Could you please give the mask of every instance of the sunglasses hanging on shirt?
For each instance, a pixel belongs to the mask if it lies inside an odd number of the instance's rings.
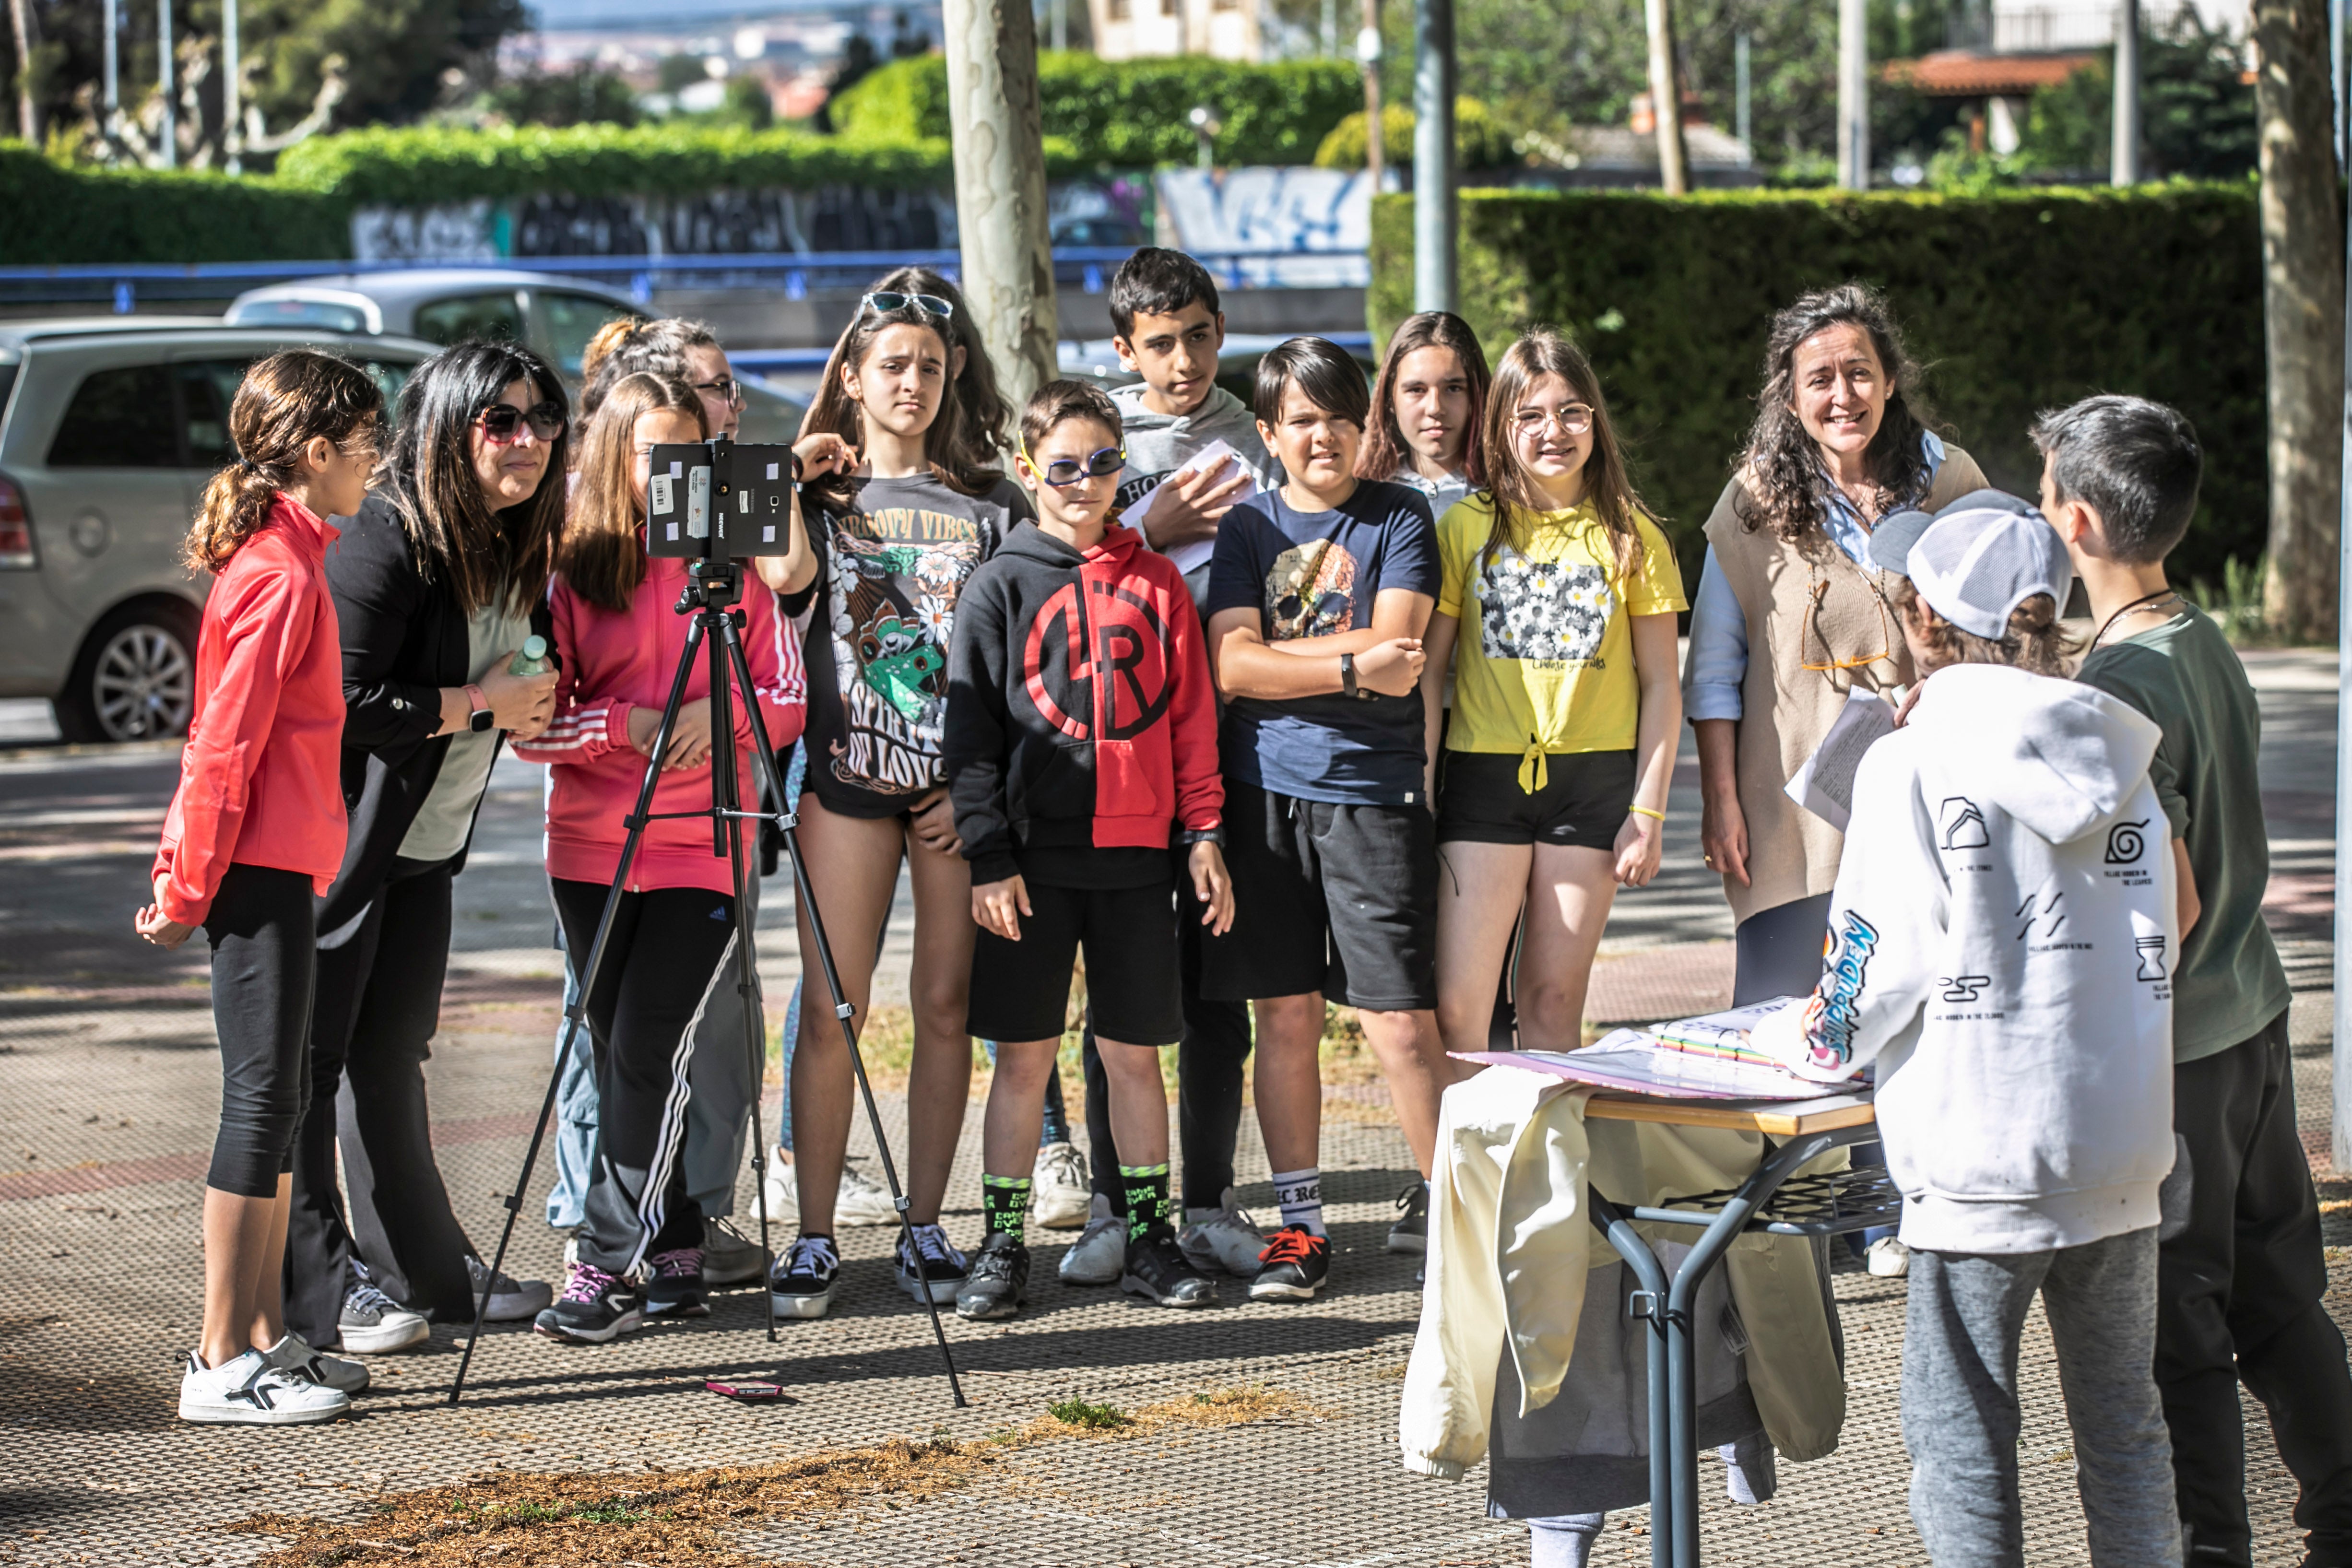
[[[541,442],[552,442],[564,433],[568,421],[562,407],[551,400],[541,402],[526,412],[503,402],[488,406],[477,418],[485,437],[494,444],[507,444],[517,439],[520,427],[527,422],[533,434]]]

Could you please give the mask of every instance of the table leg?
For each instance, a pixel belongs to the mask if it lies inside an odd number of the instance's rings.
[[[1653,1250],[1627,1219],[1596,1190],[1588,1189],[1591,1221],[1634,1272],[1642,1287],[1628,1302],[1629,1315],[1643,1319],[1648,1326],[1646,1343],[1651,1511],[1652,1568],[1673,1568],[1674,1515],[1671,1444],[1673,1428],[1669,1409],[1665,1305],[1668,1281]]]

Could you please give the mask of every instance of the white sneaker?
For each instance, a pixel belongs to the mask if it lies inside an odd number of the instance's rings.
[[[350,1395],[361,1393],[369,1386],[370,1375],[364,1364],[357,1360],[323,1354],[314,1349],[290,1330],[276,1345],[261,1354],[272,1368]]]
[[[218,1369],[207,1367],[200,1356],[191,1352],[180,1391],[179,1414],[183,1420],[200,1423],[275,1425],[310,1424],[333,1420],[348,1413],[351,1405],[347,1394],[274,1366],[257,1351],[250,1349]]]
[[[762,1184],[762,1190],[767,1209],[772,1220],[779,1212],[788,1209],[797,1211],[797,1197],[794,1167],[788,1152],[779,1145],[770,1151]]]
[[[1043,1228],[1055,1229],[1077,1228],[1085,1224],[1090,1216],[1092,1197],[1090,1173],[1086,1155],[1066,1140],[1041,1145],[1034,1165],[1031,1218]]]
[[[1108,1285],[1118,1282],[1125,1271],[1128,1238],[1127,1222],[1111,1215],[1108,1198],[1095,1194],[1090,1202],[1090,1218],[1078,1239],[1066,1251],[1057,1268],[1058,1276],[1065,1284],[1086,1286]]]
[[[1253,1278],[1261,1270],[1260,1256],[1267,1244],[1250,1214],[1234,1205],[1234,1190],[1228,1186],[1222,1196],[1222,1207],[1199,1221],[1189,1220],[1180,1232],[1177,1242],[1187,1259],[1197,1270],[1220,1271],[1236,1278]]]
[[[1870,1244],[1866,1250],[1866,1269],[1871,1275],[1883,1278],[1898,1278],[1907,1275],[1910,1254],[1907,1247],[1895,1237],[1884,1237]]]
[[[856,1163],[845,1161],[835,1199],[835,1218],[838,1226],[898,1226],[899,1217],[887,1189],[866,1175]]]
[[[354,1258],[350,1261],[346,1294],[340,1312],[339,1332],[341,1349],[362,1354],[386,1353],[419,1343],[429,1338],[430,1329],[423,1315],[401,1307],[374,1284],[365,1265]]]

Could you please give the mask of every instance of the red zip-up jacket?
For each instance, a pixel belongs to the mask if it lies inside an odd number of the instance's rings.
[[[181,771],[150,879],[164,878],[157,904],[163,915],[183,925],[203,925],[227,866],[239,863],[310,874],[317,893],[324,894],[342,862],[348,821],[341,784],[341,744],[345,714],[338,622],[324,573],[324,550],[338,530],[281,492],[261,528],[247,538],[216,576],[201,616],[193,709]]]
[[[1023,523],[970,578],[956,603],[943,749],[958,831],[976,883],[1003,880],[1017,872],[1016,845],[1170,848],[1173,823],[1199,831],[1220,825],[1223,802],[1215,704],[1200,621],[1180,570],[1120,524],[1084,555],[1032,523]]]
[[[554,765],[547,810],[548,869],[552,879],[610,883],[648,762],[627,739],[630,713],[641,706],[658,711],[666,703],[691,618],[673,612],[686,579],[686,564],[673,558],[651,558],[627,613],[609,612],[579,597],[559,575],[550,589],[555,645],[562,659],[552,723],[540,737],[513,746],[518,758]],[[803,732],[806,686],[798,643],[777,612],[773,593],[747,572],[742,641],[761,716],[772,746],[786,747]],[[713,855],[709,818],[661,819],[649,824],[632,865],[625,891],[688,887],[731,894],[730,861]],[[657,813],[706,810],[712,805],[709,762],[691,769],[663,772],[651,808]],[[758,809],[750,719],[740,692],[731,694],[743,810]],[[709,695],[707,652],[698,647],[685,695],[688,702]]]

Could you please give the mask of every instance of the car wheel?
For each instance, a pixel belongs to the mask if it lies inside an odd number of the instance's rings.
[[[122,606],[101,620],[87,637],[67,685],[55,702],[58,721],[67,741],[81,743],[111,743],[173,737],[184,734],[192,713],[198,613],[191,607],[165,600]]]

